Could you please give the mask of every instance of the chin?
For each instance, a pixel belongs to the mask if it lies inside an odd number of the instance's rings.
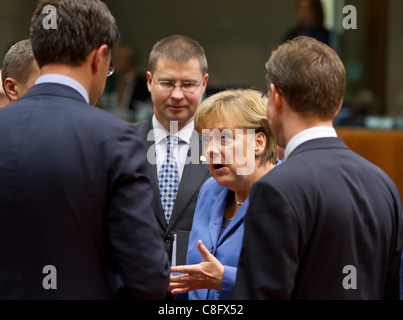
[[[225,177],[221,177],[213,176],[219,186],[227,188],[229,188],[230,185],[234,183],[234,181],[229,179]]]

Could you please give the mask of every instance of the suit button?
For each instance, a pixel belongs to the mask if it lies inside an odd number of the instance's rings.
[[[170,243],[171,239],[171,235],[166,235],[164,240],[165,240],[166,243]]]
[[[213,255],[214,247],[211,247],[210,251],[211,255],[212,253]]]

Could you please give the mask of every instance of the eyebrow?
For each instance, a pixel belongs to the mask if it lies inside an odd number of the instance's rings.
[[[163,81],[176,82],[178,82],[173,79],[169,77],[166,77],[162,76],[158,78],[158,81]],[[197,84],[198,80],[192,79],[186,79],[181,81],[182,83],[187,82],[196,82]]]

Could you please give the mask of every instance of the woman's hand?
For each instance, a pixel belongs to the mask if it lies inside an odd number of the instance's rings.
[[[168,290],[173,294],[180,294],[189,292],[198,289],[209,289],[220,290],[224,272],[224,267],[207,249],[203,244],[201,240],[199,240],[197,245],[198,249],[202,256],[203,260],[200,264],[187,266],[181,266],[171,267],[171,273],[183,273],[178,276],[171,275],[171,281]]]

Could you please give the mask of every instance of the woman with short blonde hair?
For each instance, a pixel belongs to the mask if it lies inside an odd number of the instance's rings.
[[[174,294],[180,294],[177,299],[216,300],[220,299],[231,300],[233,296],[238,263],[242,245],[244,229],[243,220],[249,204],[249,194],[253,184],[280,163],[278,156],[278,148],[268,123],[265,106],[267,102],[260,92],[250,89],[244,90],[239,89],[220,92],[206,99],[198,108],[195,115],[195,129],[202,137],[206,159],[212,176],[203,186],[199,195],[189,240],[186,266],[171,267],[171,271],[176,275],[171,277],[170,291]]]

